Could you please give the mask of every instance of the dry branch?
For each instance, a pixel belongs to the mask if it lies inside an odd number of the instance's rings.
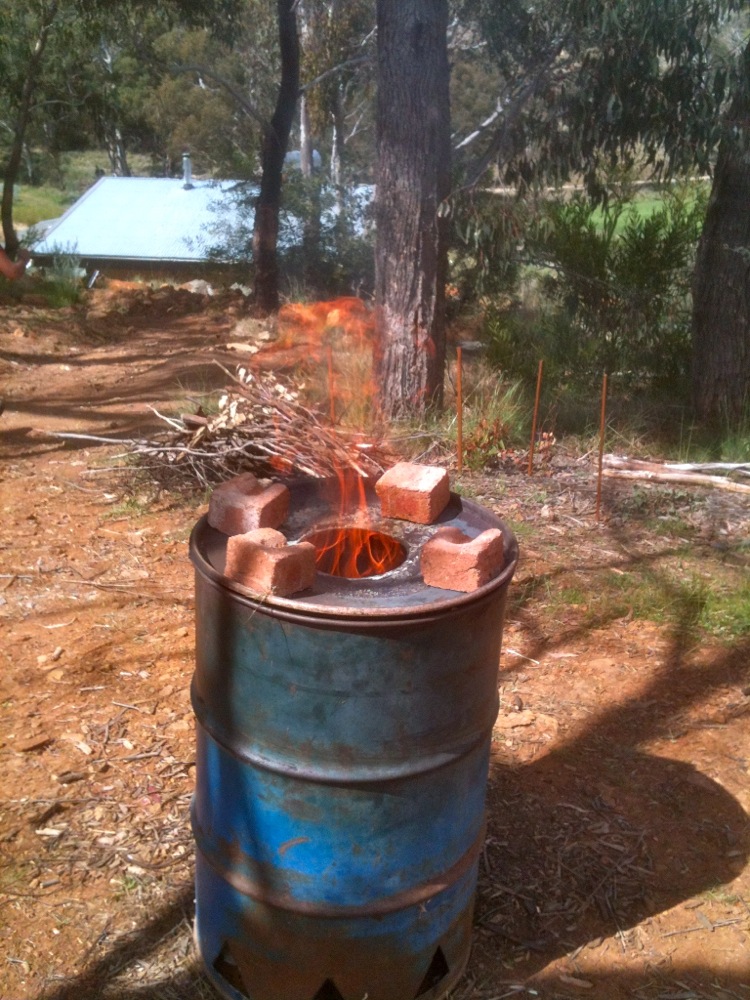
[[[750,493],[750,485],[728,477],[731,475],[750,476],[750,463],[662,463],[647,461],[612,455],[606,455],[603,460],[604,468],[603,474],[608,477],[696,486],[703,486],[741,493]],[[726,473],[724,475],[710,475],[710,471]]]
[[[385,461],[378,446],[371,443],[364,444],[339,429],[325,425],[313,410],[303,405],[296,390],[271,373],[256,373],[240,367],[235,374],[220,365],[230,384],[221,396],[217,414],[185,414],[178,418],[153,411],[167,428],[150,439],[119,439],[60,433],[56,437],[123,445],[126,451],[117,457],[132,456],[161,486],[209,488],[242,472],[251,472],[257,475],[289,478],[302,475],[317,478],[331,477],[342,471],[352,471],[362,476],[374,476],[383,471]]]

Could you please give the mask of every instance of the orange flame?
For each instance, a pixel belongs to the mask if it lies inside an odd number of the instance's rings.
[[[289,303],[281,308],[278,318],[279,340],[275,349],[290,353],[301,360],[312,361],[327,367],[326,378],[330,421],[334,425],[347,414],[349,420],[361,410],[374,395],[371,372],[372,364],[372,346],[375,329],[375,315],[362,299],[355,297],[340,297],[335,299],[309,303]]]
[[[334,363],[344,354],[369,349],[375,330],[375,315],[360,298],[341,297],[327,301],[287,304],[279,311],[279,326],[283,340],[299,349],[302,343],[309,356],[326,365],[331,424],[336,422],[336,403],[343,412],[374,393],[370,375],[353,378]],[[316,547],[316,563],[320,572],[350,579],[373,577],[394,569],[406,559],[406,549],[398,540],[373,528],[369,523],[369,512],[364,480],[350,470],[341,468],[337,471],[340,526],[327,526],[305,537]]]
[[[305,537],[316,548],[316,564],[320,572],[350,579],[356,579],[376,576],[394,569],[406,559],[406,549],[396,538],[375,529],[370,522],[370,514],[365,487],[365,480],[351,470],[340,469],[338,473],[336,499],[339,504],[339,515],[343,523],[339,526],[326,526]]]
[[[364,301],[356,297],[341,297],[336,299],[311,303],[291,303],[283,306],[279,312],[279,322],[281,326],[294,327],[314,333],[321,333],[328,329],[339,328],[349,335],[354,334],[358,336],[369,335],[374,327],[374,320]]]
[[[319,571],[327,574],[350,579],[359,579],[379,575],[394,569],[403,562],[406,552],[402,544],[390,536],[367,527],[325,528],[306,537],[316,548],[316,565]]]

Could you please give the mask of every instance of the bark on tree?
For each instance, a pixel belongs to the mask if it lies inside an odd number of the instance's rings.
[[[750,49],[749,45],[743,56],[743,81],[733,100],[716,164],[711,194],[697,255],[693,283],[693,396],[697,417],[708,427],[736,426],[750,411]]]
[[[127,154],[123,136],[116,118],[116,101],[114,97],[116,90],[114,79],[114,56],[111,48],[106,42],[102,42],[100,48],[100,61],[103,69],[109,79],[106,88],[109,98],[105,103],[105,109],[103,113],[103,132],[112,174],[115,176],[130,177],[131,173],[127,159]]]
[[[300,96],[299,107],[300,133],[300,169],[303,176],[308,179],[312,177],[314,169],[313,156],[313,139],[311,129],[310,117],[306,95],[304,93]]]
[[[296,14],[296,0],[277,0],[277,10],[281,63],[281,76],[275,111],[269,126],[264,131],[261,155],[262,173],[259,194],[256,203],[253,238],[253,251],[255,267],[254,291],[256,308],[267,315],[279,308],[279,273],[277,252],[279,217],[284,162],[298,97],[300,56]]]
[[[308,195],[303,223],[302,245],[303,251],[303,276],[306,284],[311,287],[315,287],[319,274],[322,203],[320,187],[314,179],[314,145],[308,103],[304,91],[300,97],[299,111],[300,129],[300,169],[305,182]]]
[[[44,8],[37,38],[28,63],[17,114],[13,129],[13,136],[3,175],[3,189],[0,210],[5,248],[9,254],[14,254],[19,245],[13,222],[13,197],[23,154],[25,136],[31,117],[34,93],[44,52],[58,9],[58,0],[52,0],[48,7]]]
[[[378,319],[377,380],[381,412],[386,417],[418,413],[441,403],[445,356],[444,293],[446,266],[446,228],[438,210],[450,187],[450,129],[449,68],[447,48],[448,0],[377,0],[378,59],[376,213],[376,303]]]
[[[343,109],[343,104],[340,98],[340,92],[337,91],[334,105],[331,112],[332,133],[331,146],[331,157],[330,172],[331,182],[334,188],[339,215],[343,212],[344,207],[342,186],[343,180],[343,163],[344,131],[345,123]]]

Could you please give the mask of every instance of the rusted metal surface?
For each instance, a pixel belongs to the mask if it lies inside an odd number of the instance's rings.
[[[323,576],[313,597],[258,602],[223,578],[216,541],[203,521],[194,532],[190,551],[196,567],[197,652],[192,694],[197,723],[197,783],[192,812],[197,848],[197,943],[216,986],[233,1000],[378,1000],[432,1000],[445,994],[459,978],[468,953],[477,862],[483,839],[484,802],[491,730],[497,711],[497,673],[506,593],[515,564],[515,541],[503,524],[511,559],[501,579],[468,596],[430,589],[402,567],[372,584]],[[493,515],[456,500],[447,523],[470,522],[474,535],[499,522]],[[309,517],[324,521],[329,505],[308,490]],[[388,521],[387,530],[403,540],[413,563],[414,535]],[[295,525],[302,533],[312,527],[298,513]]]
[[[517,541],[502,520],[477,504],[452,494],[449,504],[434,525],[420,525],[394,519],[381,519],[378,499],[369,485],[365,491],[367,506],[365,510],[357,508],[342,516],[335,492],[337,485],[327,480],[309,480],[291,485],[290,513],[282,529],[289,542],[301,541],[313,531],[335,526],[366,523],[373,529],[396,538],[407,550],[406,560],[395,569],[379,577],[354,580],[320,574],[314,588],[292,598],[269,596],[262,601],[269,613],[362,619],[366,622],[379,619],[449,613],[454,607],[469,605],[507,584],[513,576],[518,556]],[[427,587],[422,580],[419,567],[419,556],[424,543],[442,526],[456,527],[472,539],[490,527],[503,530],[507,562],[501,573],[478,591],[464,594]],[[255,604],[258,596],[223,576],[227,538],[200,519],[191,538],[190,556],[197,570],[205,577]]]
[[[476,864],[444,895],[386,917],[327,917],[283,911],[238,893],[198,854],[196,860],[196,884],[198,907],[198,933],[203,953],[215,953],[223,975],[214,971],[214,978],[223,994],[235,1000],[248,996],[285,1000],[313,1000],[317,997],[333,1000],[337,994],[345,1000],[417,1000],[433,1000],[451,990],[463,973],[471,942],[472,901],[476,882]],[[202,920],[201,901],[206,899],[223,912],[222,927],[218,927],[210,912]],[[442,929],[439,941],[435,937],[435,927]]]

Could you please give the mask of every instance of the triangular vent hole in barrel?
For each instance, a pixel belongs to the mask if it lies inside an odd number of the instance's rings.
[[[434,989],[449,972],[449,967],[441,948],[439,946],[435,953],[419,989],[415,996],[415,1000]]]
[[[312,1000],[344,1000],[344,998],[331,979],[327,979],[313,997]]]
[[[214,969],[222,979],[223,979],[235,990],[243,996],[246,996],[245,987],[239,968],[231,953],[229,944],[225,943],[220,953],[215,960],[213,964]]]

